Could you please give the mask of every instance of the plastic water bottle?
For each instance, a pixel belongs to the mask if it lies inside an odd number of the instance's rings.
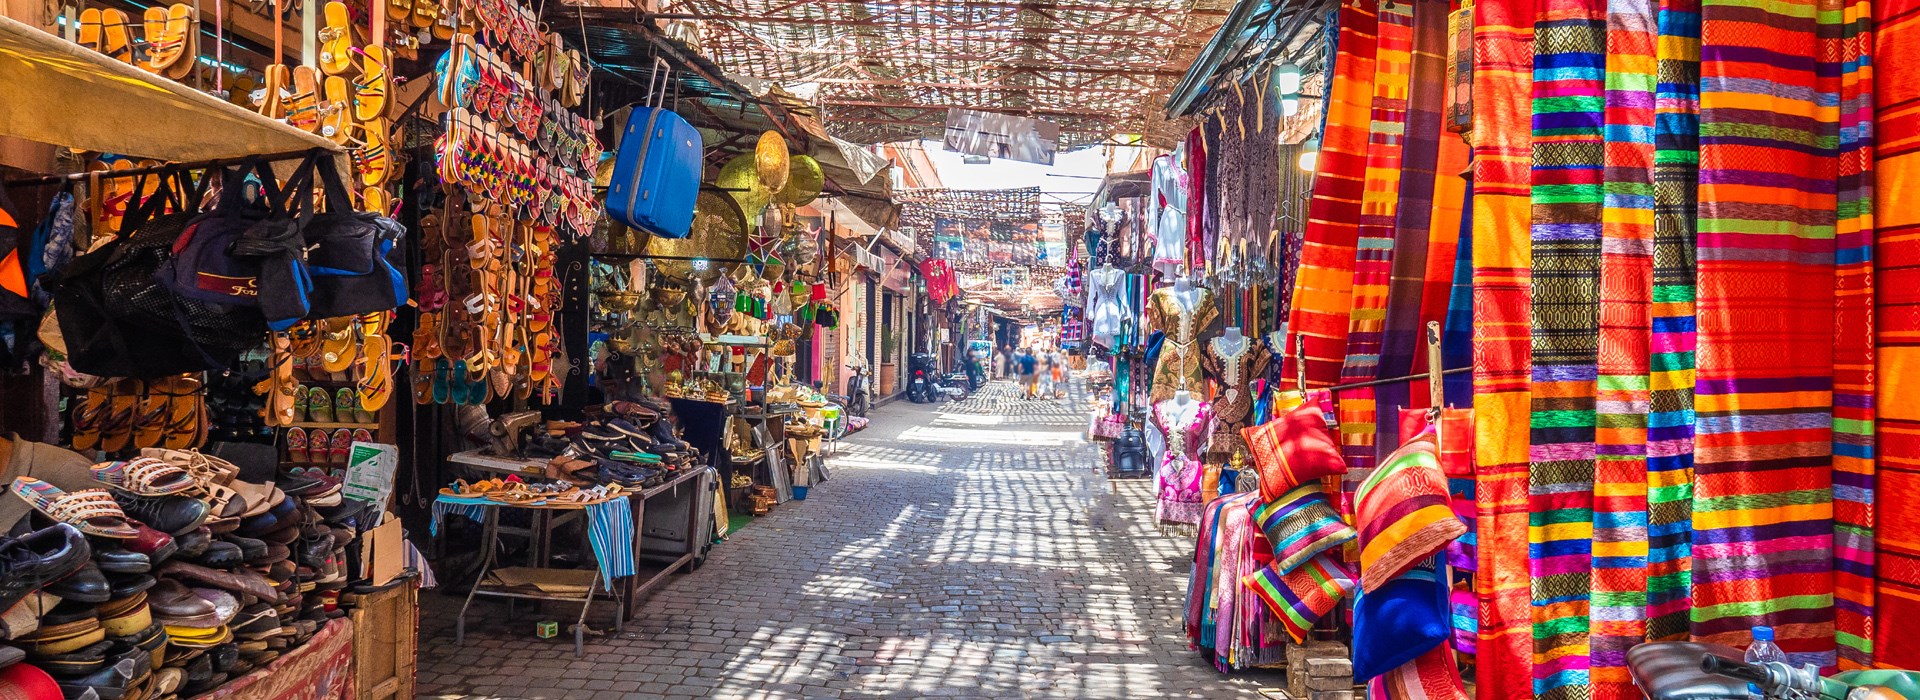
[[[1748,664],[1765,664],[1771,662],[1786,662],[1787,658],[1783,650],[1774,643],[1774,630],[1767,626],[1755,626],[1752,631],[1753,642],[1746,651],[1744,659]],[[1752,700],[1760,700],[1766,696],[1760,687],[1749,683],[1749,695]]]

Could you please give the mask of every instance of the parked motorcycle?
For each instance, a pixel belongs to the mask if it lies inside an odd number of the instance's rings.
[[[848,382],[848,393],[844,395],[830,394],[828,398],[843,407],[844,415],[855,417],[865,417],[872,406],[873,400],[869,369],[863,365],[856,365],[852,368],[854,373]]]
[[[1726,645],[1685,642],[1657,642],[1638,645],[1628,651],[1628,667],[1634,682],[1648,700],[1748,700],[1750,683],[1771,700],[1920,700],[1920,672],[1882,669],[1850,671],[1823,678],[1811,664],[1798,667],[1778,662],[1752,664],[1741,660],[1742,652]]]
[[[930,353],[913,353],[909,359],[909,384],[907,392],[907,399],[914,403],[932,403],[941,399],[943,394],[935,377],[937,359]]]

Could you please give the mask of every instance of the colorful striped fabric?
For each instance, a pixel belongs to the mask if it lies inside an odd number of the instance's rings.
[[[1378,379],[1401,190],[1404,140],[1408,113],[1407,103],[1412,64],[1414,5],[1404,2],[1388,2],[1380,5],[1370,128],[1353,277],[1346,355],[1340,376],[1342,383]],[[1379,459],[1375,451],[1378,413],[1374,389],[1362,388],[1340,392],[1337,409],[1343,454],[1350,467],[1342,488],[1350,495]]]
[[[1432,249],[1438,189],[1437,175],[1442,138],[1459,141],[1442,131],[1446,84],[1444,80],[1447,0],[1415,0],[1413,4],[1413,42],[1398,198],[1385,320],[1376,373],[1378,377],[1408,376],[1425,365],[1424,325],[1427,320],[1438,320],[1444,311],[1444,290],[1438,300],[1429,299],[1431,263],[1438,262],[1438,252]],[[1375,398],[1377,420],[1375,455],[1381,458],[1399,446],[1396,418],[1403,407],[1427,405],[1424,382],[1399,382],[1377,387]],[[1451,255],[1449,251],[1446,274],[1437,280],[1443,286],[1450,282]],[[1447,242],[1457,237],[1457,227],[1446,235]]]
[[[1306,357],[1305,378],[1309,386],[1320,387],[1337,383],[1346,354],[1355,260],[1371,117],[1376,43],[1376,3],[1366,0],[1344,0],[1339,13],[1337,50],[1319,153],[1287,328],[1295,335]],[[1285,357],[1285,376],[1297,377],[1293,352]]]
[[[1356,533],[1332,506],[1322,484],[1314,482],[1301,485],[1274,500],[1259,504],[1252,514],[1254,524],[1265,536],[1272,548],[1274,560],[1271,566],[1280,574],[1289,573],[1321,552],[1338,547],[1356,538]]]
[[[1453,269],[1452,282],[1442,336],[1442,363],[1448,369],[1473,366],[1474,308],[1473,296],[1474,274],[1472,201],[1474,188],[1470,180],[1465,183],[1462,195],[1462,212],[1459,217],[1457,254]],[[1473,376],[1470,372],[1444,376],[1443,382],[1446,404],[1455,406],[1472,405]]]
[[[1873,191],[1877,304],[1875,332],[1878,343],[1875,405],[1877,412],[1877,542],[1875,611],[1884,620],[1920,620],[1920,403],[1910,398],[1920,394],[1920,61],[1886,60],[1874,66],[1874,113],[1875,154]],[[1920,0],[1879,0],[1873,3],[1875,55],[1891,57],[1920,43]],[[1889,623],[1874,629],[1874,662],[1882,666],[1920,669],[1920,637]]]
[[[1654,641],[1682,640],[1688,636],[1691,595],[1691,525],[1695,360],[1695,223],[1698,168],[1699,0],[1660,0],[1655,114],[1653,284],[1651,317],[1647,454],[1648,541],[1646,637]]]
[[[1835,666],[1832,467],[1835,288],[1834,246],[1838,94],[1820,91],[1816,0],[1705,0],[1702,5],[1696,408],[1692,634],[1699,641],[1744,644],[1756,624],[1772,626],[1792,662]]]
[[[1481,597],[1478,667],[1503,669],[1476,678],[1477,697],[1485,700],[1530,698],[1533,664],[1527,530],[1528,417],[1529,413],[1531,254],[1529,224],[1531,217],[1531,149],[1530,106],[1534,34],[1534,0],[1510,0],[1476,5],[1474,15],[1473,142],[1473,363],[1479,547],[1479,565],[1474,586]]]
[[[1607,34],[1604,167],[1598,357],[1595,390],[1595,443],[1589,682],[1593,698],[1637,698],[1626,663],[1626,650],[1644,641],[1647,606],[1647,465],[1651,300],[1653,282],[1655,114],[1658,27],[1654,0],[1611,0],[1607,4]]]
[[[1532,320],[1531,439],[1529,454],[1529,530],[1534,650],[1538,665],[1533,669],[1534,695],[1550,699],[1584,697],[1588,683],[1595,456],[1595,378],[1597,361],[1599,281],[1603,196],[1603,129],[1606,34],[1604,0],[1542,0],[1536,15],[1533,94]]]
[[[1836,274],[1833,419],[1834,588],[1836,639],[1841,669],[1864,668],[1873,664],[1874,592],[1874,354],[1874,222],[1872,218],[1874,159],[1871,9],[1867,0],[1846,0],[1838,12],[1822,10],[1822,79],[1836,82],[1840,100],[1837,208],[1835,243]]]
[[[1270,610],[1296,643],[1305,642],[1309,631],[1320,619],[1333,610],[1356,588],[1355,577],[1330,553],[1317,556],[1289,572],[1280,572],[1271,565],[1245,577],[1243,582]]]
[[[1354,520],[1359,533],[1361,589],[1371,592],[1412,568],[1426,562],[1466,531],[1466,526],[1454,517],[1449,501],[1446,476],[1441,467],[1434,432],[1428,431],[1406,442],[1362,483],[1354,496]]]
[[[1414,660],[1368,682],[1366,696],[1370,700],[1465,700],[1467,695],[1450,645],[1444,644]]]

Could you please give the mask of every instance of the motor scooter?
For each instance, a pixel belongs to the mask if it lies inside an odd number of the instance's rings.
[[[908,400],[914,403],[932,403],[938,401],[943,394],[935,377],[935,357],[927,353],[913,353],[909,359],[909,369],[910,381],[907,393]]]
[[[1628,651],[1628,667],[1634,683],[1648,700],[1745,700],[1751,697],[1749,683],[1771,700],[1920,700],[1920,672],[1882,669],[1848,671],[1823,678],[1811,663],[1798,667],[1779,662],[1753,664],[1742,661],[1743,652],[1730,646],[1689,642],[1656,642],[1637,645]]]

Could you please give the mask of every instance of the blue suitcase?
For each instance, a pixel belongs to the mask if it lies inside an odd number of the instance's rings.
[[[699,132],[679,115],[665,109],[637,106],[632,109],[616,154],[614,168],[606,200],[606,210],[614,219],[631,228],[641,229],[665,238],[686,238],[689,234],[703,166],[703,143]]]

